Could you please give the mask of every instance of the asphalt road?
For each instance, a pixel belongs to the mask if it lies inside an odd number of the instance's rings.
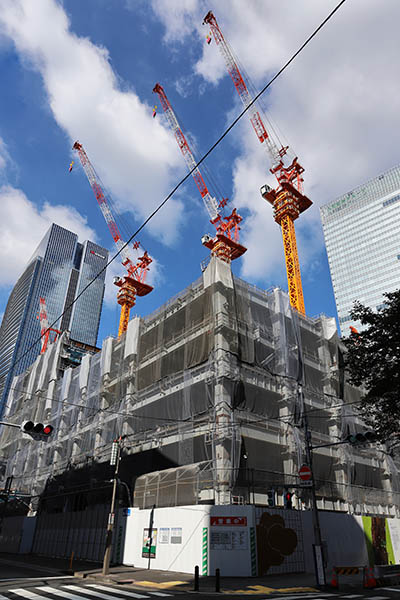
[[[0,558],[0,600],[149,600],[174,600],[177,596],[181,600],[185,598],[193,600],[193,595],[200,595],[203,600],[208,598],[215,600],[216,596],[222,596],[237,600],[241,598],[249,600],[247,596],[252,595],[259,599],[279,598],[285,600],[400,600],[400,586],[388,586],[372,589],[364,589],[359,587],[311,593],[269,593],[257,591],[242,594],[223,590],[221,594],[206,592],[197,593],[176,589],[163,589],[151,590],[146,588],[100,582],[65,576],[59,570],[45,567],[19,564],[15,561]]]

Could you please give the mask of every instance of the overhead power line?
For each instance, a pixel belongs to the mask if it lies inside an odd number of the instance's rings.
[[[189,172],[182,178],[159,205],[152,212],[119,250],[97,274],[81,291],[76,297],[54,321],[50,324],[49,328],[53,328],[56,324],[64,315],[109,266],[144,228],[149,222],[163,207],[167,202],[183,184],[214,150],[234,127],[245,114],[253,105],[268,89],[298,56],[311,41],[342,6],[346,0],[341,0],[337,5],[320,24],[283,66],[269,81],[260,91],[248,105],[232,122],[216,141]],[[42,335],[35,341],[29,347],[12,365],[14,367],[41,341]],[[5,378],[8,373],[4,373],[0,378]]]

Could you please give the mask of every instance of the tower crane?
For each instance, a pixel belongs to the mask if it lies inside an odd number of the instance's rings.
[[[38,316],[40,324],[41,338],[42,345],[41,350],[42,355],[46,351],[48,344],[56,341],[57,337],[60,333],[60,330],[49,327],[47,312],[46,302],[44,297],[40,297],[39,300],[39,316]],[[55,335],[52,341],[50,339],[50,333],[54,333]]]
[[[212,254],[224,261],[229,263],[244,254],[247,249],[239,243],[239,224],[243,219],[234,208],[232,212],[227,218],[222,215],[222,209],[228,200],[223,199],[219,202],[210,194],[205,182],[198,167],[196,167],[196,162],[186,139],[170,103],[162,86],[158,83],[153,87],[153,92],[158,94],[162,107],[184,157],[189,170],[192,174],[210,218],[210,222],[216,227],[216,234],[214,238],[208,235],[202,236],[202,241],[203,245],[210,249]]]
[[[77,152],[84,170],[115,243],[122,257],[122,263],[127,270],[127,274],[123,278],[119,277],[114,278],[114,284],[120,288],[117,294],[117,302],[121,307],[121,311],[118,334],[119,338],[126,331],[129,320],[129,315],[131,308],[136,304],[136,296],[144,296],[151,292],[153,288],[144,282],[152,259],[145,250],[144,255],[138,258],[136,264],[132,262],[128,248],[122,238],[108,201],[103,191],[103,186],[99,177],[89,159],[82,145],[77,140],[72,147]],[[137,250],[139,246],[139,242],[135,241],[132,247]]]
[[[267,131],[256,107],[252,105],[248,111],[251,123],[260,142],[266,149],[271,164],[270,171],[277,178],[278,186],[274,189],[267,185],[262,186],[260,191],[263,198],[273,206],[275,221],[281,226],[284,248],[290,304],[301,313],[305,314],[304,302],[294,223],[301,213],[310,207],[313,202],[303,194],[303,169],[296,156],[289,166],[285,166],[283,160],[288,150],[288,146],[283,146],[275,142]],[[239,96],[245,108],[251,104],[252,99],[234,57],[231,49],[225,39],[212,12],[210,10],[204,19],[203,24],[209,25],[216,44],[219,48]]]

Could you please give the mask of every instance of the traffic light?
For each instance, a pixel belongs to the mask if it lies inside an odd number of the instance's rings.
[[[21,426],[21,431],[29,435],[34,439],[39,440],[48,440],[53,431],[53,426],[49,425],[50,424],[45,425],[41,423],[35,423],[32,421],[25,421]]]
[[[275,506],[275,490],[272,489],[267,492],[267,500],[268,506],[273,507]]]
[[[292,499],[293,493],[292,493],[287,490],[284,493],[284,505],[286,509],[292,509]]]
[[[376,433],[373,431],[364,431],[366,432],[361,432],[354,434],[349,434],[346,438],[346,442],[350,443],[352,445],[356,445],[366,443],[370,443],[376,441],[377,437]]]

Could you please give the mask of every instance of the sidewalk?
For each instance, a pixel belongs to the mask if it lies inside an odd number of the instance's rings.
[[[176,592],[180,591],[187,592],[194,592],[194,574],[172,572],[123,566],[112,566],[107,577],[102,576],[102,564],[79,560],[73,560],[72,571],[69,570],[70,562],[67,558],[51,558],[35,555],[23,555],[4,553],[0,553],[0,559],[2,563],[18,566],[23,565],[32,570],[49,572],[49,577],[70,574],[84,581],[94,581],[118,585],[129,588]],[[297,574],[285,574],[248,577],[220,577],[220,591],[227,594],[266,595],[294,594],[304,592],[317,592],[314,574],[304,573]],[[340,578],[340,592],[347,591],[362,590],[362,575],[354,575]],[[209,576],[199,578],[199,593],[216,593],[215,577]]]
[[[75,572],[75,576],[91,580],[95,579],[126,586],[132,586],[136,588],[171,591],[194,591],[194,578],[193,574],[120,566],[111,568],[109,575],[105,579],[100,570]],[[220,592],[239,594],[260,594],[312,592],[317,592],[314,575],[301,573],[258,577],[220,577]],[[216,582],[213,576],[199,578],[199,593],[211,593],[216,592]]]

